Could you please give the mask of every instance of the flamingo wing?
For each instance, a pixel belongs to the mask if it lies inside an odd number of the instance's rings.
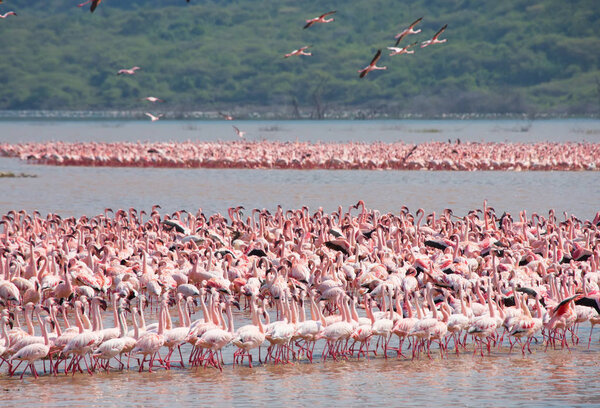
[[[597,298],[586,297],[582,297],[576,300],[575,299],[575,304],[584,306],[589,307],[593,307],[600,315],[600,303]]]
[[[315,23],[314,19],[312,20],[307,20],[307,22],[305,26],[302,28],[305,29],[310,27]]]
[[[90,8],[90,12],[94,12],[94,11],[101,2],[103,0],[93,0]]]
[[[374,66],[377,62],[381,56],[382,51],[379,49],[371,61],[369,65],[370,66]]]
[[[335,9],[334,11],[332,11],[325,13],[320,16],[319,15],[319,19],[322,19],[328,16],[336,13]]]
[[[434,35],[433,39],[437,39],[441,34],[447,27],[447,24],[446,24]]]
[[[395,44],[396,48],[400,42],[408,33],[405,30],[404,32],[400,34],[396,37],[397,39],[396,43]]]
[[[567,298],[560,302],[553,310],[553,316],[556,316],[564,314],[568,308],[569,303],[573,300],[577,298],[582,295],[578,294]]]
[[[410,24],[409,29],[413,29],[416,25],[422,21],[423,17],[421,17],[419,18],[412,23]]]

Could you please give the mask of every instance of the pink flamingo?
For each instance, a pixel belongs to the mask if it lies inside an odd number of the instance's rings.
[[[153,96],[149,96],[142,99],[153,103],[158,102],[163,102],[165,101],[161,99]]]
[[[142,372],[146,358],[149,357],[149,372],[152,372],[152,369],[157,353],[162,366],[162,359],[160,356],[159,351],[165,341],[164,334],[164,323],[166,310],[166,300],[162,300],[161,303],[158,315],[158,331],[155,333],[151,332],[147,332],[138,338],[135,346],[131,352],[135,354],[142,354],[143,358],[139,368],[139,372]]]
[[[292,56],[299,55],[311,56],[313,54],[309,52],[304,52],[310,47],[308,46],[303,46],[302,48],[296,49],[289,53],[284,55],[284,58],[288,58]]]
[[[245,136],[246,132],[241,130],[235,126],[232,126],[237,136],[240,136],[238,137],[243,138]]]
[[[11,15],[17,16],[17,13],[13,11],[9,11],[4,14],[0,14],[0,18],[4,19]]]
[[[154,122],[159,120],[163,115],[163,114],[154,115],[148,112],[145,112],[145,115],[149,117],[151,120],[151,122]]]
[[[398,34],[394,37],[397,40],[395,44],[395,47],[397,47],[399,43],[402,39],[408,35],[413,34],[417,34],[421,32],[421,29],[415,30],[414,29],[415,26],[422,21],[423,17],[416,19],[412,24],[411,22],[410,26]]]
[[[226,120],[230,121],[234,119],[235,118],[231,115],[220,112],[218,112],[220,116],[221,115],[222,116],[224,120]]]
[[[82,7],[87,4],[92,3],[90,7],[90,12],[94,12],[97,7],[101,2],[103,0],[88,0],[83,3],[78,4],[78,7]]]
[[[45,325],[41,318],[39,313],[40,305],[36,306],[35,313],[39,322],[44,340],[44,343],[31,344],[20,349],[12,358],[15,360],[27,361],[30,369],[35,378],[39,377],[34,365],[34,362],[48,356],[50,348],[50,344],[47,331],[46,330]],[[27,368],[25,368],[20,378],[22,379]],[[13,369],[11,376],[13,374],[20,364]]]
[[[326,23],[333,22],[335,18],[327,19],[325,18],[328,16],[336,13],[336,11],[330,11],[319,16],[311,19],[306,20],[306,25],[302,28],[306,29],[310,27],[316,23]]]
[[[418,43],[416,42],[413,43],[402,48],[394,47],[388,47],[386,48],[392,51],[389,55],[390,56],[406,54],[414,54],[414,50],[408,50],[413,47]]]
[[[438,38],[447,27],[446,23],[432,38],[432,39],[425,41],[421,43],[421,48],[423,48],[433,44],[438,44],[445,43],[448,39],[438,40]]]
[[[222,363],[222,357],[221,350],[226,345],[234,338],[234,325],[231,307],[231,302],[227,300],[225,309],[226,311],[228,323],[228,330],[224,330],[223,328],[216,328],[205,332],[198,341],[199,345],[204,348],[209,349],[209,356],[205,361],[205,366],[210,364],[222,371],[223,366]]]
[[[140,68],[141,67],[135,66],[130,69],[120,69],[117,73],[117,75],[133,75],[137,72],[135,71],[142,69]]]
[[[250,311],[253,323],[248,325],[243,326],[238,329],[233,337],[232,342],[239,350],[234,353],[234,361],[238,363],[241,356],[242,363],[245,356],[247,356],[249,360],[249,367],[252,368],[252,356],[249,351],[260,346],[264,343],[265,339],[264,327],[255,304],[256,302],[255,296],[252,296],[250,303]]]
[[[376,64],[380,58],[381,56],[381,49],[379,49],[371,61],[368,66],[363,69],[358,71],[360,73],[359,77],[362,78],[366,76],[370,71],[377,70],[386,70],[387,66],[381,67],[376,66]]]

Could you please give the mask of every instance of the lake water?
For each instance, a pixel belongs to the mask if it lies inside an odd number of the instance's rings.
[[[510,355],[503,349],[483,358],[466,355],[412,361],[394,358],[365,361],[299,363],[285,366],[231,367],[230,347],[223,373],[213,369],[177,369],[153,373],[121,372],[106,374],[29,378],[22,381],[0,375],[0,402],[2,406],[104,406],[127,405],[160,407],[175,403],[226,406],[286,405],[291,406],[321,405],[328,406],[360,405],[375,406],[455,405],[460,406],[570,406],[597,405],[600,400],[600,367],[598,334],[594,336],[591,351],[580,345],[572,351],[543,351],[543,346],[536,346],[533,355],[522,357],[519,351]],[[59,213],[64,216],[97,215],[107,207],[148,209],[159,203],[163,212],[203,209],[205,213],[223,212],[230,206],[273,209],[279,204],[293,210],[307,204],[312,211],[322,206],[326,211],[349,207],[362,198],[370,208],[396,212],[405,204],[413,213],[421,206],[428,212],[452,208],[457,216],[481,207],[484,199],[500,214],[505,211],[515,214],[522,210],[546,214],[550,208],[590,220],[600,208],[600,180],[597,172],[450,172],[246,170],[103,168],[39,166],[4,158],[0,160],[0,171],[31,174],[34,178],[1,178],[0,213],[20,209]],[[600,120],[499,121],[408,121],[160,121],[156,123],[129,121],[0,121],[0,142],[53,141],[146,141],[235,140],[232,123],[248,133],[249,140],[373,141],[418,143],[439,140],[531,142],[548,140],[600,142]],[[583,326],[582,337],[587,341],[588,326]]]

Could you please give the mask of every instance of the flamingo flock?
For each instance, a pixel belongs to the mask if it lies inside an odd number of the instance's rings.
[[[68,166],[157,167],[192,168],[250,168],[273,169],[359,169],[404,170],[443,170],[466,171],[488,170],[507,171],[597,171],[600,167],[600,143],[555,143],[551,142],[527,143],[488,143],[470,142],[454,143],[432,142],[415,145],[403,143],[327,143],[251,141],[244,141],[245,132],[233,125],[233,129],[240,139],[234,142],[171,142],[141,143],[119,142],[112,143],[86,142],[77,143],[55,142],[11,144],[0,144],[0,157],[13,157],[36,164]],[[147,113],[154,120],[158,120],[158,116]]]
[[[328,214],[320,209],[277,210],[229,208],[227,215],[180,211],[163,215],[157,205],[150,212],[107,208],[102,214],[77,218],[12,211],[2,216],[0,263],[0,364],[8,375],[58,375],[129,369],[148,371],[190,367],[222,370],[228,365],[279,364],[369,358],[441,358],[468,353],[483,357],[497,352],[529,354],[534,350],[590,348],[595,324],[600,323],[600,212],[587,221],[570,214],[499,214],[486,203],[461,218],[448,209],[439,214],[402,207],[398,213],[383,214],[361,202]],[[581,324],[591,326],[587,341],[580,339]],[[223,354],[226,347],[235,347],[231,363]],[[145,318],[155,316],[156,322],[147,325]],[[170,316],[176,312],[177,326]],[[317,342],[321,354],[314,355]]]

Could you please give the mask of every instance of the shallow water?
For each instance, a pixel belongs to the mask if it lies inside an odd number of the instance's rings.
[[[214,369],[177,369],[138,374],[137,370],[104,374],[31,378],[28,373],[23,381],[0,374],[0,405],[5,406],[104,406],[127,405],[159,407],[175,402],[205,406],[305,405],[334,406],[352,405],[383,406],[447,405],[470,406],[570,406],[597,405],[600,398],[599,334],[595,335],[590,352],[582,344],[571,352],[559,350],[543,352],[543,345],[534,346],[534,354],[522,357],[520,351],[508,355],[506,348],[484,357],[465,355],[411,361],[397,358],[285,365],[265,365],[252,368],[231,366],[232,346],[224,354],[227,365],[222,373]],[[500,215],[504,210],[515,214],[522,210],[546,214],[550,208],[590,220],[600,208],[600,191],[597,172],[447,172],[161,169],[54,167],[29,165],[14,159],[0,159],[0,171],[33,174],[36,178],[1,178],[0,214],[12,209],[58,213],[64,216],[96,215],[107,207],[144,209],[148,212],[153,204],[161,204],[163,213],[183,209],[195,212],[201,207],[206,213],[223,212],[230,206],[244,205],[248,211],[254,207],[273,209],[278,203],[288,210],[307,205],[313,211],[320,207],[333,212],[339,204],[346,208],[363,198],[369,208],[396,212],[405,204],[413,213],[421,206],[428,212],[451,208],[457,216],[482,206],[484,198]],[[331,141],[405,141],[413,143],[436,140],[511,141],[600,141],[600,120],[556,120],[552,121],[412,121],[232,122],[248,132],[248,139]],[[234,140],[231,122],[128,122],[0,121],[0,141],[15,142],[53,140],[76,141]],[[589,326],[582,326],[580,334],[586,344]]]
[[[23,380],[0,375],[0,401],[3,406],[29,406],[40,403],[44,406],[110,406],[122,404],[141,406],[165,406],[174,403],[226,406],[276,405],[305,406],[311,404],[322,406],[366,405],[371,406],[487,406],[580,406],[597,404],[600,396],[600,383],[595,380],[600,374],[600,363],[597,358],[600,348],[596,333],[590,351],[586,349],[588,326],[582,326],[580,333],[583,343],[570,351],[549,349],[546,353],[542,344],[532,345],[533,354],[524,356],[516,348],[511,354],[506,346],[483,357],[468,352],[457,355],[451,352],[445,359],[440,358],[436,346],[432,346],[432,360],[423,355],[414,360],[407,358],[397,358],[391,351],[387,360],[381,356],[343,361],[321,361],[318,355],[323,342],[318,343],[313,364],[305,360],[286,365],[262,364],[251,368],[231,365],[233,346],[224,351],[225,366],[222,372],[212,368],[176,368],[140,373],[135,369],[105,373],[50,376],[46,374],[35,380],[27,374]],[[190,347],[186,345],[183,349],[185,359]]]
[[[131,141],[177,141],[238,140],[232,126],[236,126],[247,133],[246,140],[257,140],[343,142],[350,141],[371,142],[375,141],[417,143],[453,140],[484,142],[538,142],[543,141],[560,142],[575,141],[600,142],[600,119],[555,119],[549,120],[386,120],[360,121],[336,120],[312,121],[161,121],[156,122],[112,120],[99,121],[29,120],[0,120],[0,142],[29,142],[59,140],[64,141],[96,141],[100,142]]]

